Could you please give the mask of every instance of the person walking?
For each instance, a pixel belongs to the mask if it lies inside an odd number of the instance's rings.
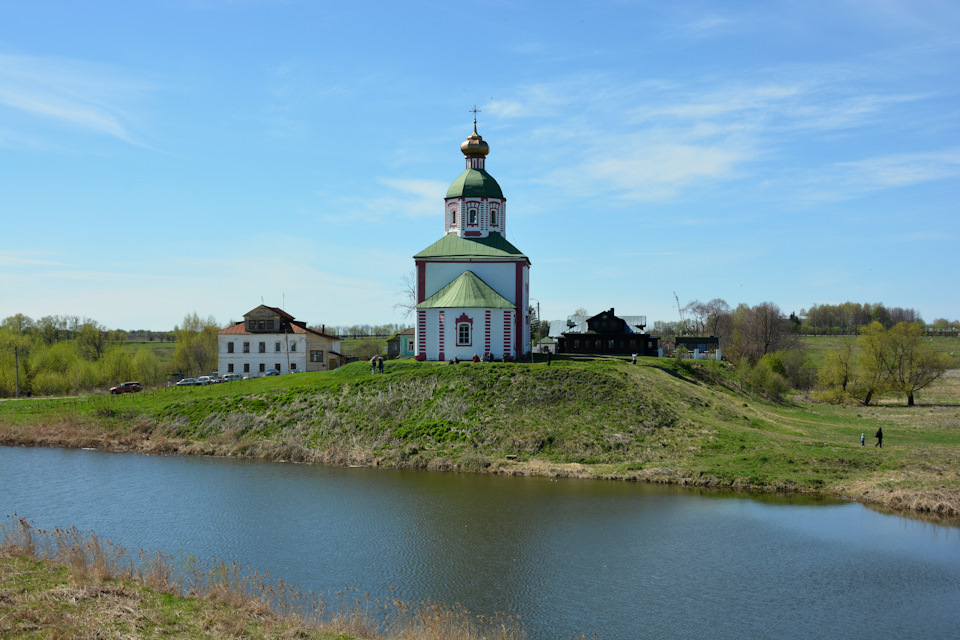
[[[637,361],[638,354],[637,353],[633,353],[632,356],[632,360],[631,364],[636,365]]]
[[[372,374],[376,374],[377,370],[377,355],[373,355],[370,360],[371,368],[371,372]]]
[[[865,446],[865,434],[863,433],[861,433],[861,437],[860,438],[861,442],[861,446]]]
[[[877,443],[875,444],[875,448],[878,447],[882,448],[882,440],[883,436],[882,432],[882,428],[878,428],[877,432],[876,432],[875,436],[877,439]]]
[[[382,374],[384,373],[384,362],[382,356],[378,357],[378,365],[379,373]]]

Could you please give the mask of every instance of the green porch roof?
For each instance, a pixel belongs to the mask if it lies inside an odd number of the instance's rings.
[[[441,258],[455,257],[460,258],[521,258],[530,261],[527,257],[498,233],[492,231],[488,236],[475,238],[461,238],[457,233],[450,233],[420,252],[413,257],[416,259]]]
[[[436,293],[417,305],[417,309],[440,308],[483,308],[516,309],[515,305],[510,302],[494,290],[471,271],[466,271]]]
[[[502,190],[494,178],[484,170],[471,168],[464,171],[450,186],[445,198],[466,197],[483,197],[503,199]]]

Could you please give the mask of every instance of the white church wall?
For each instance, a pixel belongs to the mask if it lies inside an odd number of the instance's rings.
[[[448,361],[456,357],[462,360],[470,360],[474,354],[482,356],[489,346],[489,350],[497,360],[504,356],[505,310],[490,310],[489,341],[487,337],[487,310],[471,308],[442,309],[425,309],[425,322],[422,326],[425,330],[427,336],[437,336],[438,340],[430,339],[426,340],[426,360],[436,361],[441,359],[441,343],[443,360]],[[465,315],[472,320],[471,341],[468,345],[457,345],[458,333],[457,320]],[[512,333],[513,329],[512,323],[513,311],[509,309],[510,323],[505,329]],[[444,320],[442,332],[440,324],[441,310]],[[418,339],[417,355],[421,353]]]
[[[516,262],[427,262],[425,268],[424,299],[431,296],[458,277],[466,270],[472,271],[489,286],[506,299],[512,302],[516,300]]]

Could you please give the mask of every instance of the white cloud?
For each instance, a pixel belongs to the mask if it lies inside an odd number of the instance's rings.
[[[77,130],[108,136],[139,146],[145,146],[132,131],[136,124],[131,111],[127,105],[140,95],[154,88],[150,85],[109,67],[63,58],[0,54],[0,105],[34,118],[63,125]]]
[[[47,254],[40,252],[28,252],[0,251],[0,266],[13,268],[22,267],[55,266],[70,266],[65,263],[44,257]]]
[[[814,200],[841,200],[853,198],[874,191],[910,186],[935,181],[960,177],[960,149],[947,149],[933,152],[895,154],[863,159],[858,161],[837,163],[825,167],[797,180],[804,188],[807,198]]]

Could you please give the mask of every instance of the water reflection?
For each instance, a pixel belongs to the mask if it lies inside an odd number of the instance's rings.
[[[855,504],[807,496],[756,495],[628,483],[338,468],[202,458],[162,458],[80,451],[0,448],[0,513],[18,512],[41,527],[76,526],[123,544],[230,559],[309,589],[332,593],[347,585],[386,598],[392,586],[403,599],[461,602],[474,612],[522,614],[533,638],[559,638],[595,631],[605,638],[687,638],[802,637],[807,638],[952,637],[960,626],[960,530],[881,514]]]

